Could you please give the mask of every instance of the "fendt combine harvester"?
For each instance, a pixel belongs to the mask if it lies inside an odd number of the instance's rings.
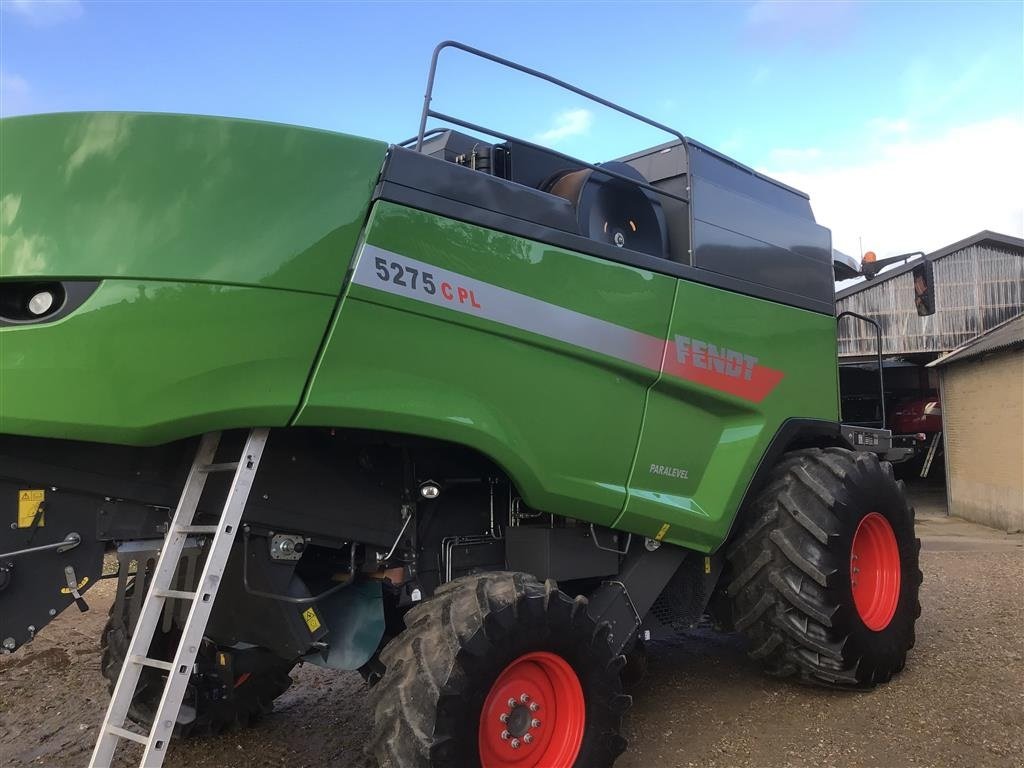
[[[113,690],[91,764],[108,765],[116,748],[139,741],[143,766],[160,765],[171,737],[247,724],[270,710],[298,662],[361,672],[370,686],[373,733],[366,755],[381,767],[602,768],[622,753],[623,680],[642,667],[642,642],[686,631],[704,619],[743,635],[768,672],[828,686],[868,689],[900,671],[913,642],[921,578],[912,512],[887,462],[888,431],[840,425],[831,234],[815,222],[807,197],[657,123],[542,74],[452,42],[435,50],[419,134],[399,146],[298,127],[195,116],[93,113],[20,117],[2,121],[2,251],[0,279],[0,644],[14,653],[72,602],[83,609],[108,551],[117,553],[117,593],[102,642],[102,670]],[[430,106],[437,55],[448,47],[545,79],[669,133],[669,144],[595,166],[436,111]],[[425,127],[431,116],[473,134]]]

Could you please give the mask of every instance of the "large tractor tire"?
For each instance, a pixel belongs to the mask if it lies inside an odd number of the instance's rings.
[[[728,584],[735,628],[749,637],[751,657],[760,660],[770,674],[797,677],[805,682],[832,686],[868,688],[887,681],[904,667],[907,652],[913,647],[915,622],[920,614],[919,592],[922,576],[919,566],[920,542],[914,531],[914,514],[905,497],[903,484],[894,479],[891,465],[872,454],[833,448],[804,450],[787,453],[750,509],[744,511],[746,526],[727,550],[731,571]]]
[[[273,701],[288,689],[291,683],[289,673],[294,664],[279,658],[268,650],[256,647],[241,650],[218,647],[205,638],[197,656],[197,671],[190,680],[174,731],[175,736],[205,735],[250,725],[272,710]],[[112,692],[125,659],[130,639],[126,614],[130,596],[136,587],[134,582],[128,584],[123,610],[115,614],[116,602],[112,607],[101,638],[101,672],[106,679]],[[142,672],[129,713],[130,719],[146,727],[150,726],[163,690],[166,673],[146,666]],[[147,655],[154,658],[171,660],[179,632],[174,626],[166,634],[160,627]]]
[[[380,656],[386,671],[371,693],[374,732],[368,748],[371,760],[383,768],[501,768],[508,765],[518,768],[608,768],[627,745],[619,732],[622,715],[632,699],[621,693],[620,672],[626,658],[612,653],[607,642],[608,624],[597,625],[589,616],[585,597],[570,598],[552,580],[543,584],[523,573],[493,572],[459,578],[441,587],[433,598],[406,614],[406,629],[388,644]]]

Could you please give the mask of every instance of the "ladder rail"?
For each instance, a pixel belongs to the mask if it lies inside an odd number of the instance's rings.
[[[123,665],[114,688],[89,764],[89,768],[100,768],[111,764],[121,735],[110,728],[123,729],[142,671],[142,666],[128,661],[134,656],[146,657],[162,613],[164,604],[162,600],[154,601],[148,593],[143,600],[142,609],[131,636]],[[187,535],[174,536],[175,525],[182,522],[191,523],[209,475],[199,470],[201,466],[211,463],[220,442],[221,433],[208,433],[202,438],[173,517],[150,582],[148,591],[165,586],[169,586],[182,553]]]
[[[212,464],[222,433],[210,433],[203,436],[170,525],[116,684],[89,763],[89,768],[107,768],[111,764],[120,739],[129,739],[145,745],[140,767],[159,768],[163,761],[227,562],[255,477],[269,433],[267,428],[250,430],[240,461],[235,464]],[[162,694],[149,731],[145,736],[126,729],[128,715],[144,666],[168,669]],[[172,662],[159,662],[146,658],[168,600],[186,600],[191,603]],[[193,522],[209,473],[235,467],[233,479],[216,526],[195,526]],[[194,593],[171,588],[189,537],[196,533],[212,535],[205,560]]]
[[[174,656],[173,670],[168,676],[140,766],[148,767],[161,764],[173,731],[179,709],[194,666],[196,657],[231,550],[231,545],[240,523],[262,455],[269,430],[262,429],[251,432],[231,485],[217,532],[214,536],[201,573],[194,599]]]

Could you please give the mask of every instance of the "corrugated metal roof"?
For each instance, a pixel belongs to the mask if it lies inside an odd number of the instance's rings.
[[[1020,346],[1024,347],[1024,313],[995,327],[942,357],[928,364],[928,367],[937,367],[951,363],[975,358],[985,354],[1014,348]]]
[[[987,230],[983,231],[940,249],[923,257],[917,257],[898,267],[884,271],[874,278],[843,289],[836,293],[837,300],[879,285],[887,280],[910,271],[925,260],[935,261],[972,245],[989,242],[1021,250],[1024,257],[1024,239],[998,233]]]

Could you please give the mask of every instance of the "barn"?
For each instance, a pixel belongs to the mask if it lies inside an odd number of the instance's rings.
[[[953,514],[1010,532],[1024,530],[1024,315],[1020,315],[988,331],[928,365],[938,371],[942,409],[948,507]]]
[[[843,421],[877,427],[883,423],[898,434],[924,433],[939,453],[941,425],[938,372],[928,364],[1024,312],[1024,239],[985,230],[976,234],[837,292],[838,340]],[[855,317],[841,317],[847,311],[875,320],[881,327],[885,398],[879,396],[877,368],[878,346],[875,327]],[[926,276],[931,280],[927,309],[921,307],[915,282]],[[922,465],[926,450],[919,453]]]

